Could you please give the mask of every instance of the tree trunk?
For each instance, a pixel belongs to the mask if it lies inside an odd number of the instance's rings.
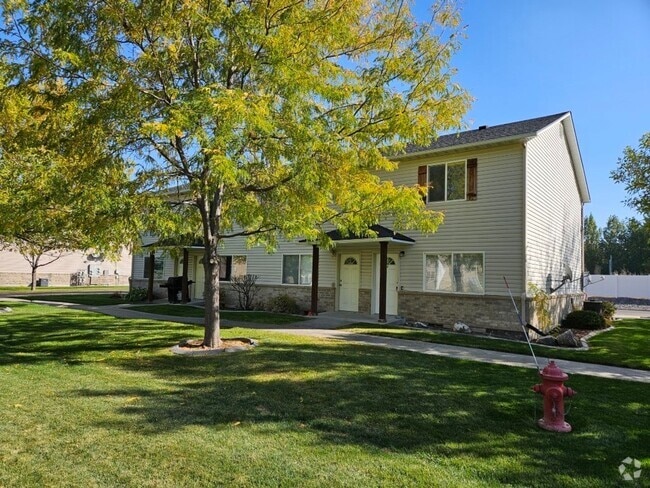
[[[205,324],[203,346],[210,348],[216,348],[220,346],[220,298],[219,265],[216,256],[216,252],[206,252],[206,257],[204,258],[205,280]]]
[[[31,290],[35,292],[36,282],[36,275],[38,267],[39,267],[40,255],[36,256],[35,255],[31,255],[29,260],[31,268]]]
[[[219,241],[220,221],[222,206],[223,185],[221,185],[214,196],[209,200],[201,196],[197,202],[202,217],[204,240],[204,260],[205,282],[204,292],[205,304],[205,325],[203,346],[210,348],[216,348],[220,346],[220,293],[219,273],[220,269],[219,262]]]

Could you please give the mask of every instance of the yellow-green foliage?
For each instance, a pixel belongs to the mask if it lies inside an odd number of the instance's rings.
[[[409,142],[425,146],[441,132],[460,127],[471,98],[455,81],[451,60],[463,35],[459,12],[451,0],[434,4],[429,21],[420,22],[411,11],[411,2],[370,0],[289,1],[285,0],[149,2],[114,0],[81,3],[68,0],[26,1],[0,0],[5,18],[7,60],[18,67],[27,64],[38,80],[58,81],[74,89],[69,95],[84,108],[84,119],[120,154],[139,154],[147,189],[181,185],[188,190],[179,195],[194,214],[177,220],[167,213],[154,219],[159,236],[185,233],[188,229],[203,238],[208,253],[206,299],[209,308],[218,295],[218,243],[233,236],[249,236],[250,243],[275,248],[279,238],[303,238],[328,244],[325,232],[333,226],[344,232],[362,233],[381,220],[390,219],[396,230],[416,229],[430,234],[442,223],[442,213],[425,208],[415,176],[411,185],[398,186],[378,178],[376,173],[397,167],[387,156],[401,153]]]
[[[550,296],[535,284],[531,282],[528,285],[528,290],[531,296],[534,305],[535,315],[539,329],[546,330],[551,326],[551,316],[549,308],[550,304]]]

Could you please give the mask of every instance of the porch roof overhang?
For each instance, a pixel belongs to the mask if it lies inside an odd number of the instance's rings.
[[[373,225],[368,229],[372,231],[377,235],[375,237],[353,234],[343,236],[340,231],[334,230],[327,233],[328,237],[337,244],[356,244],[369,241],[376,242],[387,242],[406,245],[413,245],[416,241],[409,237],[380,225]]]
[[[143,248],[166,249],[204,249],[204,245],[201,239],[196,239],[192,240],[188,239],[184,239],[181,237],[176,238],[164,238],[149,244],[143,245]]]

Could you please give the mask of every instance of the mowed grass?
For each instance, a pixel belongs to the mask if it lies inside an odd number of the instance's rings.
[[[37,287],[33,292],[29,286],[0,286],[0,293],[16,293],[32,295],[35,294],[51,294],[53,291],[58,292],[68,292],[72,293],[89,292],[96,292],[100,293],[110,291],[128,292],[128,285],[113,286],[95,285],[85,285],[83,286],[59,286]]]
[[[234,311],[220,310],[220,317],[225,320],[276,325],[280,325],[310,320],[302,316],[259,311]],[[146,313],[172,316],[187,317],[204,317],[205,312],[203,308],[192,306],[177,304],[157,304],[153,305],[140,305],[129,307],[129,309]]]
[[[615,320],[613,330],[600,333],[588,341],[589,350],[575,350],[533,346],[536,355],[542,358],[562,359],[641,369],[650,370],[650,320],[635,319]],[[358,333],[453,345],[530,355],[529,346],[524,342],[509,341],[465,334],[399,327],[387,325],[359,323],[341,328]]]
[[[125,303],[124,297],[116,297],[113,292],[109,294],[103,293],[88,293],[84,294],[76,293],[67,293],[65,294],[41,294],[26,296],[20,296],[20,298],[34,300],[43,301],[62,302],[85,305],[92,306],[97,306],[116,305]]]
[[[572,375],[568,384],[579,392],[572,401],[568,419],[575,431],[569,434],[553,434],[536,428],[534,420],[541,415],[541,398],[529,389],[538,379],[533,370],[504,367],[330,341],[321,341],[251,329],[224,330],[224,337],[243,336],[259,339],[260,346],[250,351],[207,358],[178,357],[171,354],[168,347],[185,337],[201,337],[202,329],[177,323],[119,319],[87,312],[22,303],[10,305],[15,312],[0,315],[0,409],[0,487],[61,486],[297,486],[459,486],[615,487],[625,485],[616,468],[627,455],[640,460],[645,468],[650,462],[650,385]]]

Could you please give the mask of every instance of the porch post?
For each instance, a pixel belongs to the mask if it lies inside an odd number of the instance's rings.
[[[151,250],[149,257],[149,272],[148,279],[147,296],[147,300],[149,303],[153,302],[153,296],[154,298],[153,291],[154,274],[155,262],[155,252]]]
[[[190,301],[189,294],[188,280],[189,258],[189,253],[187,248],[183,248],[183,253],[182,279],[182,297],[181,299],[182,303],[187,303]]]
[[[387,269],[388,247],[388,242],[380,242],[380,260],[379,267],[380,265],[379,280],[379,322],[386,322],[386,302],[387,280]]]
[[[319,270],[319,249],[318,245],[313,245],[312,258],[312,272],[311,295],[311,306],[310,315],[318,315],[318,292]]]

